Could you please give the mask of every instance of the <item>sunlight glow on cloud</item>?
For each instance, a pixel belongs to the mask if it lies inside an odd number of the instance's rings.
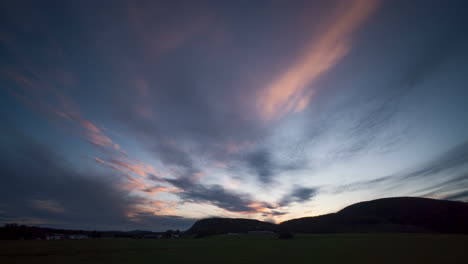
[[[377,7],[377,1],[371,0],[360,0],[343,2],[330,17],[328,22],[324,24],[322,31],[322,35],[310,42],[307,48],[296,62],[285,70],[278,78],[268,85],[259,98],[260,110],[262,118],[266,120],[272,120],[277,119],[291,112],[299,112],[305,109],[313,96],[313,90],[309,89],[312,84],[325,73],[338,63],[341,58],[347,54],[350,49],[349,39],[351,34]]]

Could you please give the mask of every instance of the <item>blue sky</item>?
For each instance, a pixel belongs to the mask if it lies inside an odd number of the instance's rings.
[[[468,103],[467,76],[468,43],[465,1],[396,1],[355,0],[351,1],[164,1],[40,1],[8,1],[1,4],[0,43],[0,115],[4,129],[0,132],[1,148],[0,222],[12,222],[68,228],[165,230],[171,228],[185,229],[196,219],[215,216],[252,218],[276,222],[298,217],[326,214],[363,200],[395,196],[416,196],[466,201],[468,197]]]

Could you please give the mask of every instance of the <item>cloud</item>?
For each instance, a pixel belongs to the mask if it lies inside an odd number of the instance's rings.
[[[110,159],[106,161],[99,158],[95,158],[96,161],[102,164],[104,164],[125,173],[133,173],[140,176],[144,177],[148,177],[152,175],[151,179],[153,180],[157,179],[155,177],[161,173],[151,165],[140,161],[132,161],[127,158],[121,157],[118,159]]]
[[[65,210],[57,201],[49,200],[33,200],[32,202],[33,206],[39,209],[43,209],[52,212],[57,213],[61,213],[65,212]]]
[[[437,190],[425,194],[428,195],[442,194],[446,192],[468,188],[467,178],[468,180],[468,174],[465,173],[459,174],[459,170],[465,168],[468,164],[468,142],[463,142],[452,148],[439,156],[409,170],[377,178],[371,180],[359,181],[349,184],[333,187],[333,192],[336,193],[366,189],[371,189],[379,187],[392,188],[398,186],[402,183],[412,180],[430,182],[428,179],[432,181],[436,180],[437,184],[426,187],[419,191],[426,191],[430,189]],[[442,175],[445,180],[436,179]]]
[[[15,83],[9,90],[19,101],[45,117],[56,121],[58,116],[72,123],[61,123],[66,125],[66,130],[78,135],[95,146],[105,148],[110,148],[115,150],[119,150],[120,146],[107,136],[103,132],[98,126],[89,120],[85,119],[80,112],[77,104],[63,91],[66,89],[60,89],[55,83],[60,76],[59,74],[52,76],[48,80],[44,80],[46,74],[35,68],[33,72],[17,71],[14,69],[9,69],[2,72],[6,79]]]
[[[71,121],[75,124],[80,126],[75,132],[85,139],[90,143],[97,147],[109,148],[111,149],[118,150],[120,149],[120,145],[116,143],[106,135],[105,135],[103,131],[97,127],[97,125],[88,120],[84,119],[76,108],[73,112],[69,112],[65,109],[56,109],[55,114],[66,119],[66,120]],[[75,129],[75,127],[70,127],[70,129]],[[65,95],[61,95],[61,97],[65,97]],[[70,101],[72,99],[67,99]]]
[[[317,39],[313,39],[299,59],[267,87],[260,97],[259,100],[261,115],[264,119],[268,120],[277,119],[290,112],[301,112],[309,103],[314,93],[309,88],[315,81],[334,66],[347,53],[350,48],[349,42],[350,34],[375,10],[377,1],[371,0],[361,0],[355,1],[347,2],[338,6],[327,22],[323,27],[323,32]]]
[[[140,190],[147,193],[154,194],[162,192],[169,192],[176,193],[180,191],[177,189],[167,187],[163,186],[151,186],[153,187],[148,187],[144,189]]]
[[[259,180],[263,183],[270,183],[271,179],[274,175],[276,167],[274,162],[273,162],[271,153],[265,150],[260,149],[248,154],[244,156],[245,162],[250,169],[257,175]]]
[[[459,144],[448,151],[442,154],[437,158],[433,160],[426,162],[425,165],[403,176],[407,178],[423,177],[432,175],[468,164],[468,140]]]
[[[230,212],[246,214],[251,214],[262,213],[270,216],[275,215],[279,215],[274,209],[278,208],[276,205],[267,202],[254,200],[250,195],[241,193],[226,189],[220,185],[203,185],[198,182],[196,177],[190,176],[182,176],[174,179],[166,179],[167,182],[180,189],[176,194],[183,202],[194,203],[204,203],[213,205]]]
[[[456,200],[463,201],[467,202],[468,200],[468,190],[460,192],[459,192],[448,195],[444,197],[443,198],[443,199],[452,200]]]
[[[158,155],[158,156],[165,164],[179,166],[183,168],[192,168],[195,166],[190,154],[183,150],[181,146],[170,140],[165,140],[167,141],[162,141],[155,145],[154,150]]]
[[[260,184],[268,185],[275,184],[275,178],[280,174],[284,172],[289,172],[306,168],[308,166],[307,161],[303,158],[304,150],[297,139],[290,140],[282,139],[281,144],[287,147],[285,148],[277,148],[281,151],[274,151],[275,148],[271,146],[272,142],[257,142],[251,146],[229,156],[229,165],[224,167],[225,169],[237,175],[242,175],[255,176],[257,180]]]
[[[156,214],[155,212],[164,212],[162,203],[157,207],[151,206],[148,199],[132,196],[127,192],[119,187],[120,179],[118,175],[98,173],[90,169],[85,171],[72,167],[68,164],[58,155],[43,145],[39,144],[10,127],[10,131],[2,130],[0,137],[1,142],[0,169],[3,175],[0,187],[0,199],[5,206],[1,208],[4,212],[0,217],[0,221],[7,222],[24,219],[34,219],[43,224],[56,227],[77,228],[124,229],[147,228],[153,230],[163,230],[170,227],[182,229],[187,228],[193,219]],[[140,215],[142,206],[151,211]],[[4,144],[6,139],[10,144]],[[138,218],[133,217],[138,214]]]
[[[198,10],[189,4],[181,6],[176,6],[153,2],[140,2],[130,4],[127,10],[127,20],[130,27],[131,31],[135,37],[135,42],[139,45],[140,49],[143,49],[147,55],[155,56],[162,56],[182,46],[194,38],[203,34],[212,27],[213,19],[210,15],[206,13],[201,5],[197,4]],[[155,23],[155,17],[164,16],[167,12],[171,12],[171,18],[165,21],[159,23]]]
[[[117,144],[114,144],[112,140],[108,137],[102,134],[98,134],[91,133],[87,134],[87,140],[91,143],[97,146],[104,147],[110,147],[114,148],[118,150],[121,147]]]
[[[282,216],[288,214],[287,212],[273,211],[272,212],[267,214],[263,214],[263,216]]]
[[[83,126],[84,127],[90,131],[94,133],[101,133],[101,130],[100,129],[96,127],[96,125],[87,120],[82,120],[81,122]]]
[[[86,211],[73,202],[72,198],[58,190],[63,188],[77,197],[89,193],[97,202],[91,206],[99,212],[96,219],[104,219],[104,212],[124,226],[150,218],[159,223],[173,219],[160,214],[186,213],[177,211],[179,205],[150,198],[156,197],[179,198],[184,203],[212,205],[225,210],[227,215],[280,216],[286,214],[279,207],[307,201],[318,195],[316,189],[294,187],[295,181],[314,183],[324,166],[339,167],[345,159],[358,158],[376,149],[398,149],[397,141],[405,136],[405,124],[419,124],[400,111],[410,88],[434,73],[448,58],[446,50],[456,46],[463,47],[456,37],[461,26],[451,32],[450,39],[431,31],[442,45],[434,45],[420,34],[395,38],[386,24],[395,24],[400,33],[399,23],[388,23],[387,10],[396,10],[383,8],[371,23],[363,24],[377,8],[377,0],[325,1],[311,5],[307,0],[290,3],[253,3],[239,22],[236,12],[243,4],[187,4],[151,2],[130,3],[115,0],[111,10],[104,5],[91,2],[59,3],[51,9],[46,5],[29,6],[26,18],[24,6],[2,8],[1,57],[2,84],[15,98],[46,119],[81,140],[65,140],[65,146],[51,145],[64,150],[64,158],[51,156],[49,147],[42,147],[28,158],[13,152],[26,166],[42,159],[32,170],[23,167],[12,157],[3,157],[2,164],[10,174],[41,175],[49,185],[37,183],[40,195],[30,186],[20,208],[30,208],[14,215],[26,219],[61,219],[74,211]],[[406,181],[451,172],[443,167],[457,167],[455,158],[451,157],[438,166],[437,162],[370,181],[359,181],[343,186],[333,186],[335,193],[374,187],[391,188]],[[14,113],[16,120],[40,140],[51,131],[48,125],[41,125],[22,107],[6,99],[2,102],[7,114]],[[465,186],[466,178],[447,178],[443,188],[420,190],[424,194],[442,191],[444,195],[459,192],[455,185]],[[284,197],[271,197],[277,204],[257,199],[263,187],[278,188],[278,194],[292,188]],[[405,61],[406,44],[415,41],[418,51],[407,57],[415,63]],[[28,176],[18,176],[14,186],[28,186]],[[65,186],[69,177],[78,187],[76,192]],[[109,209],[96,209],[101,200],[109,204]],[[77,158],[76,153],[92,158],[94,162]],[[292,140],[284,140],[282,133],[294,135]],[[448,18],[441,15],[432,25]],[[210,43],[221,35],[222,43]],[[379,56],[369,55],[375,46]],[[84,219],[71,222],[87,223],[90,219]],[[193,175],[207,175],[202,181]],[[9,143],[2,147],[9,153]],[[458,54],[459,48],[447,53]],[[57,177],[42,176],[46,172]],[[101,195],[92,186],[103,190]]]
[[[318,192],[318,188],[298,187],[296,186],[292,191],[284,196],[278,203],[279,206],[287,206],[293,203],[301,203],[306,202],[310,200],[315,196],[316,196]]]
[[[182,177],[175,179],[167,179],[167,182],[182,190],[177,194],[184,202],[197,203],[207,203],[232,212],[249,212],[253,213],[256,211],[248,205],[254,202],[247,196],[230,191],[219,185],[205,186],[198,183],[193,178]]]

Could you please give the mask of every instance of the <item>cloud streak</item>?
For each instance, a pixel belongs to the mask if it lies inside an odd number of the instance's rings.
[[[5,212],[0,216],[0,222],[9,222],[24,219],[37,219],[30,224],[46,224],[57,227],[74,228],[130,229],[145,227],[154,230],[165,230],[161,228],[174,228],[185,229],[195,220],[166,214],[171,211],[165,208],[174,206],[165,202],[133,196],[120,188],[113,175],[81,171],[68,166],[56,153],[17,132],[10,131],[7,136],[15,143],[7,145],[2,144],[1,148],[0,163],[3,177],[0,187],[0,198],[5,206],[1,209]],[[2,139],[6,136],[6,131],[2,131]]]
[[[443,181],[420,190],[427,196],[435,195],[454,198],[455,197],[461,198],[462,196],[443,195],[444,193],[467,189],[468,187],[468,176],[465,172],[460,175],[460,170],[463,171],[468,164],[468,142],[463,142],[437,157],[409,170],[385,176],[370,180],[356,182],[335,187],[333,192],[338,193],[350,191],[356,191],[364,189],[371,189],[379,187],[384,187],[388,189],[394,188],[399,186],[403,183],[410,181],[429,182],[434,181],[434,178],[444,176]],[[427,190],[434,190],[428,193]]]
[[[322,34],[316,39],[312,39],[304,52],[300,55],[298,60],[269,85],[265,89],[259,98],[260,112],[263,119],[268,120],[278,119],[288,113],[293,112],[300,112],[304,110],[310,102],[314,91],[309,88],[315,81],[337,64],[342,57],[346,55],[350,48],[349,38],[351,34],[377,7],[377,1],[371,0],[354,1],[342,2],[333,13],[328,21],[323,25]]]

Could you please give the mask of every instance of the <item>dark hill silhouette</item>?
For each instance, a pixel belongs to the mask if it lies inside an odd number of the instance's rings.
[[[340,210],[339,212],[315,217],[307,217],[286,221],[280,224],[279,228],[294,232],[305,233],[382,232],[404,232],[457,233],[468,233],[468,203],[424,198],[408,197],[397,197],[395,198],[387,198],[357,203]]]
[[[301,233],[360,233],[364,232],[373,233],[383,232],[394,233],[408,232],[417,233],[468,233],[468,203],[452,201],[412,197],[396,197],[394,198],[387,198],[357,203],[343,209],[338,212],[314,217],[308,217],[289,220],[277,225],[256,220],[246,219],[215,218],[203,219],[196,222],[187,232],[191,234],[208,235],[230,233],[243,233],[256,230],[282,231]]]
[[[192,234],[196,234],[201,236],[208,235],[222,234],[229,233],[245,233],[249,231],[272,231],[276,230],[276,225],[271,223],[251,219],[231,218],[210,218],[206,219],[203,219],[196,222],[194,224],[186,233]]]

